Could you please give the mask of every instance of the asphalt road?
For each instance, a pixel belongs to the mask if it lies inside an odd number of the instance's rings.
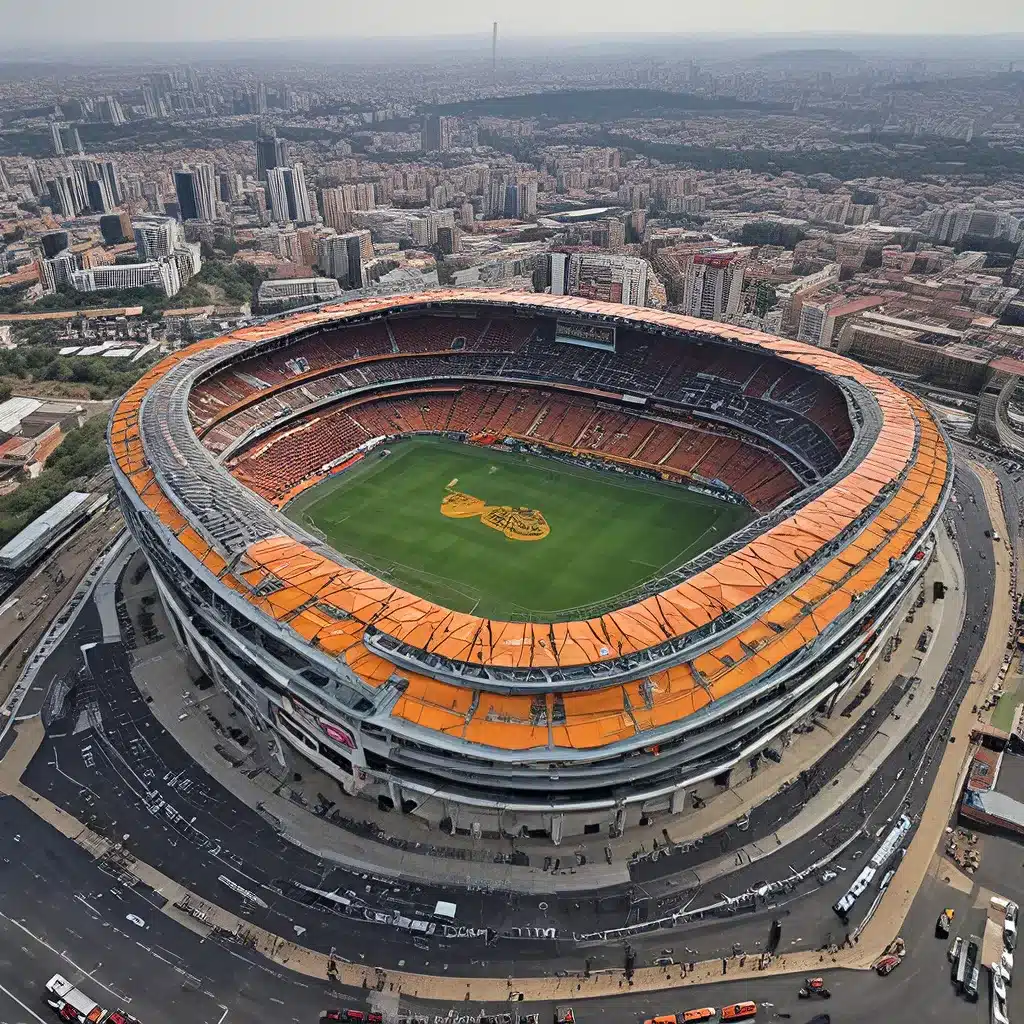
[[[713,902],[719,894],[705,892],[699,881],[700,862],[745,843],[794,812],[807,796],[799,784],[778,795],[747,833],[732,828],[710,838],[691,855],[668,857],[637,866],[644,877],[631,887],[560,898],[450,889],[352,874],[287,844],[262,816],[242,804],[205,774],[155,721],[129,677],[127,649],[121,644],[103,644],[96,609],[90,602],[74,633],[47,663],[34,699],[48,726],[48,737],[26,773],[25,782],[107,836],[123,838],[135,855],[167,872],[200,894],[284,936],[301,927],[303,943],[325,951],[333,946],[375,964],[436,972],[446,964],[462,973],[518,975],[581,969],[588,957],[593,968],[622,965],[622,948],[616,941],[578,946],[572,936],[657,918],[690,901]],[[824,829],[716,882],[715,890],[735,897],[814,862],[864,828],[871,834],[904,809],[916,814],[922,807],[942,749],[938,737],[954,696],[965,690],[983,641],[992,599],[991,560],[980,561],[988,523],[979,483],[963,470],[958,475],[960,547],[966,562],[967,621],[980,627],[963,633],[936,696],[916,727],[865,787]],[[820,890],[814,880],[770,903],[760,901],[753,911],[632,939],[642,963],[666,947],[695,949],[701,957],[732,951],[733,944],[749,952],[762,948],[773,916],[783,921],[784,941],[806,949],[841,941],[870,901],[865,897],[846,926],[829,909],[856,873],[852,853],[870,851],[874,842],[864,838],[839,861],[849,870]],[[515,939],[502,934],[486,946],[477,938],[418,940],[415,945],[389,925],[371,922],[375,909],[427,916],[439,898],[458,901],[458,924],[505,934],[514,928],[556,928],[557,942]],[[296,883],[321,889],[353,892],[366,906],[345,916],[312,902]],[[853,739],[828,756],[834,761],[806,786],[819,786],[855,753]],[[251,906],[217,880],[222,875],[261,894],[267,909]],[[83,658],[81,645],[96,642]]]
[[[43,1003],[43,987],[48,977],[60,972],[108,1009],[119,1006],[148,1024],[186,1020],[200,1024],[264,1024],[268,1019],[313,1024],[324,1007],[368,1009],[375,994],[342,989],[279,971],[241,947],[202,939],[157,912],[158,894],[125,889],[82,850],[43,824],[18,803],[0,799],[0,1020],[8,1024],[50,1023],[55,1019]],[[828,1003],[806,1004],[796,998],[800,978],[778,977],[657,994],[632,994],[626,985],[622,996],[573,1004],[579,1022],[638,1023],[655,1014],[752,998],[761,1004],[759,1022],[781,1020],[780,1012],[801,1024],[816,1010],[827,1009],[835,1024],[873,1024],[894,1019],[911,1006],[914,1020],[966,1024],[986,1020],[985,999],[971,1005],[956,997],[947,979],[946,944],[932,937],[936,907],[955,905],[958,925],[976,931],[981,912],[973,909],[967,896],[954,894],[939,882],[930,882],[915,901],[904,932],[910,950],[904,964],[886,980],[863,972],[822,971],[834,996]],[[553,1004],[499,1004],[433,1003],[401,997],[396,1008],[400,1013],[430,1018],[432,1024],[463,1024],[483,1012],[539,1012],[542,1024],[552,1021]],[[1010,1019],[1024,996],[1010,989]],[[128,913],[141,917],[144,928],[126,921]]]

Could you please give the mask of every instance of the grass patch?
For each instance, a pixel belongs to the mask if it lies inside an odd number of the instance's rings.
[[[528,614],[554,618],[578,605],[607,600],[724,539],[752,518],[747,508],[691,492],[678,486],[570,466],[535,456],[432,439],[412,439],[394,444],[388,457],[372,454],[360,464],[304,493],[287,507],[287,514],[301,525],[316,527],[332,546],[399,585],[452,608],[497,618]],[[540,510],[551,531],[538,541],[516,541],[483,524],[479,517],[455,519],[441,515],[441,504],[453,479],[455,490],[479,498],[488,505]]]

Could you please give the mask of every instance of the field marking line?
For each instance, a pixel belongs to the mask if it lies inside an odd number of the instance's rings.
[[[26,1004],[4,986],[0,983],[0,992],[2,992],[21,1007],[26,1012],[32,1016],[40,1024],[51,1024],[42,1018]]]

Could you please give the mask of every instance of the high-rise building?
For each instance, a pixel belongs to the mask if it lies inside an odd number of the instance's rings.
[[[454,124],[454,118],[436,115],[424,115],[421,130],[421,147],[424,152],[444,152],[451,149]]]
[[[82,157],[72,158],[71,163],[81,191],[86,196],[89,208],[94,212],[107,213],[113,210],[121,200],[121,187],[116,163],[109,160],[99,160]]]
[[[175,190],[181,219],[186,220],[200,219],[197,175],[189,170],[175,170],[174,175]]]
[[[150,261],[169,256],[178,245],[180,228],[174,219],[167,217],[147,217],[135,220],[132,225],[137,252],[140,259],[144,261]]]
[[[61,172],[46,182],[49,195],[48,202],[54,212],[63,217],[70,218],[76,217],[88,208],[88,199],[77,175],[65,172]]]
[[[101,235],[106,245],[113,245],[122,243],[133,239],[133,227],[130,218],[126,212],[108,214],[100,217],[99,224]]]
[[[107,94],[107,96],[99,97],[96,103],[96,111],[101,121],[110,123],[114,125],[120,125],[124,124],[126,120],[120,103],[116,97]]]
[[[8,192],[11,191],[11,185],[3,164],[4,163],[0,162],[0,193]]]
[[[710,320],[720,320],[725,316],[737,313],[741,308],[744,271],[748,261],[749,250],[738,250],[733,252],[697,253],[685,273],[682,305],[682,311],[687,315]]]
[[[364,282],[362,267],[365,262],[373,256],[372,242],[369,231],[365,229],[344,234],[322,237],[317,244],[317,263],[324,274],[339,281],[343,288],[361,288]]]
[[[89,208],[92,212],[104,214],[109,212],[113,209],[114,205],[104,182],[100,180],[89,180],[85,182]]]
[[[65,249],[53,257],[39,261],[40,279],[45,292],[51,294],[59,288],[73,287],[73,274],[79,269],[77,256],[69,249]]]
[[[269,169],[267,178],[268,196],[274,221],[280,224],[292,222],[300,224],[311,223],[313,217],[309,194],[305,183],[303,163],[299,162],[292,167],[277,167]]]
[[[210,221],[216,218],[216,175],[212,164],[200,163],[193,169],[186,167],[174,172],[175,187],[182,220],[199,220]]]
[[[51,122],[51,138],[55,156],[74,155],[84,155],[84,150],[78,129],[65,123]]]
[[[324,223],[338,231],[346,231],[351,225],[351,218],[345,215],[358,211],[366,211],[374,209],[376,205],[375,189],[373,183],[358,183],[323,189],[321,195],[321,211]]]
[[[64,231],[48,232],[41,237],[41,241],[44,257],[48,259],[51,259],[69,247],[69,237],[68,232]]]
[[[206,221],[212,221],[216,219],[217,213],[217,200],[218,194],[216,174],[214,165],[209,163],[199,163],[194,166],[198,182],[198,191],[200,219]]]
[[[646,260],[638,257],[578,252],[570,254],[554,252],[549,257],[550,272],[548,276],[552,295],[572,295],[601,300],[643,306],[647,302],[649,266]]]
[[[264,182],[268,181],[267,174],[270,169],[289,165],[289,153],[287,141],[277,137],[273,128],[265,131],[261,127],[256,142],[257,179]]]
[[[437,244],[441,252],[447,255],[454,254],[459,251],[461,240],[461,233],[458,227],[453,224],[443,224],[438,226],[437,231]]]

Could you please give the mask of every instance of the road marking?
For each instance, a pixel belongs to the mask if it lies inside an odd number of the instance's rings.
[[[223,1012],[217,1024],[223,1024],[223,1023],[229,1012],[227,1006],[223,1007]]]
[[[5,987],[0,983],[0,990],[34,1018],[41,1024],[49,1024],[49,1022],[43,1020],[40,1016]]]
[[[12,924],[43,946],[66,962],[93,982],[126,1004],[131,1002],[131,997],[105,984],[97,979],[92,972],[88,971],[76,963],[62,951],[58,950],[41,937],[35,934],[20,922],[0,912],[0,917]]]

